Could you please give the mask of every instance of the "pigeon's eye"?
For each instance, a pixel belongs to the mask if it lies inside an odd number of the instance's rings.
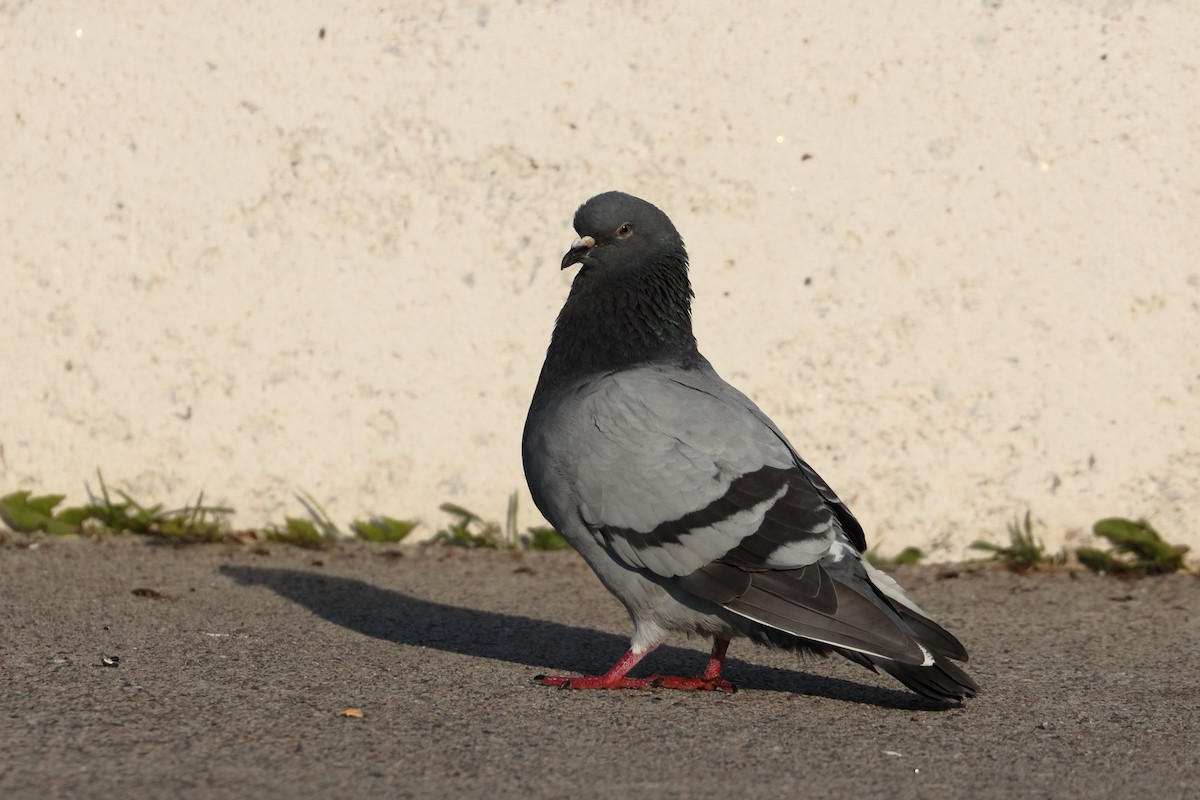
[[[633,225],[627,222],[621,225],[616,231],[616,238],[621,239],[628,238],[633,232]]]

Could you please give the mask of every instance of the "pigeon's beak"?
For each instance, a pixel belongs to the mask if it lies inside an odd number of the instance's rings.
[[[576,266],[581,265],[583,260],[591,248],[595,246],[595,241],[593,237],[589,236],[582,236],[573,241],[568,252],[564,256],[561,263],[561,269],[565,269]]]

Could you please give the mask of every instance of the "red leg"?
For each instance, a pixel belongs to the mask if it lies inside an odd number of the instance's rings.
[[[722,670],[726,654],[730,641],[729,639],[718,638],[714,639],[714,643],[706,669],[703,677],[707,679],[712,679],[719,678]]]
[[[717,638],[714,643],[708,663],[703,675],[699,677],[689,677],[654,675],[644,678],[627,678],[628,672],[654,649],[635,654],[631,649],[605,675],[575,677],[539,675],[534,678],[535,682],[549,686],[555,686],[565,689],[633,689],[664,688],[695,691],[719,691],[731,693],[737,690],[732,683],[720,677],[729,643],[729,639]]]
[[[649,678],[653,687],[700,691],[720,691],[733,694],[737,688],[729,681],[720,677],[730,639],[716,637],[714,642],[708,663],[702,677],[686,677],[654,675]]]

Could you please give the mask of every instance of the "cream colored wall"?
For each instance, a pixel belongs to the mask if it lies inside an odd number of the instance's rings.
[[[675,220],[692,253],[698,339],[715,366],[761,404],[856,511],[884,553],[912,543],[956,559],[975,538],[1003,538],[1005,522],[1031,508],[1050,544],[1106,515],[1149,515],[1170,538],[1200,546],[1200,111],[1200,17],[1189,2],[761,3],[735,12],[727,3],[282,3],[263,11],[232,3],[127,3],[7,3],[0,6],[0,229],[5,311],[1,318],[0,490],[70,491],[77,501],[99,466],[111,482],[138,495],[179,505],[196,495],[236,507],[241,526],[303,513],[292,493],[310,491],[340,523],[373,512],[420,517],[432,532],[448,499],[499,519],[509,492],[520,487],[532,523],[519,460],[520,428],[555,314],[572,277],[557,270],[577,204],[614,187],[655,201]]]

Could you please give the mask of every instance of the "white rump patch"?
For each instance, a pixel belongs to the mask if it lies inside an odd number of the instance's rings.
[[[779,569],[792,569],[812,564],[829,554],[834,538],[832,520],[813,530],[811,538],[793,542],[780,546],[770,553],[765,562],[767,566]]]

